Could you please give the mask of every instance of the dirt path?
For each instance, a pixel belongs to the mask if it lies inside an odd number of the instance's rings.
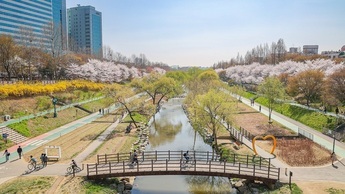
[[[47,192],[47,194],[52,194],[56,193],[57,189],[61,186],[60,185],[65,178],[64,176],[61,176],[57,177],[57,178],[52,186]]]
[[[296,183],[301,190],[303,190],[303,194],[329,194],[331,190],[336,190],[340,191],[336,194],[345,194],[345,182],[338,182],[326,181],[328,182],[322,181],[297,181]]]

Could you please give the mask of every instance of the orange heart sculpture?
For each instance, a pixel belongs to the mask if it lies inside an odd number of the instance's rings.
[[[256,152],[255,142],[258,138],[259,139],[265,140],[271,138],[273,141],[273,146],[271,150],[270,154],[274,154],[273,153],[276,147],[276,138],[272,135],[268,135],[263,137],[261,136],[257,136],[253,138],[252,143],[253,150],[256,155],[258,155],[257,150]]]

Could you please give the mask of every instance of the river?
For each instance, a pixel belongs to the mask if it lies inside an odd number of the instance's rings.
[[[182,108],[183,99],[172,98],[168,102],[164,103],[160,111],[155,115],[155,119],[150,121],[150,133],[149,140],[150,144],[146,148],[146,150],[152,150],[165,151],[169,150],[174,151],[188,150],[205,151],[212,151],[212,147],[205,143],[200,135],[194,131],[187,118]],[[133,185],[132,194],[185,194],[218,193],[231,193],[231,187],[228,178],[220,177],[194,176],[171,175],[167,176],[144,176],[136,177]]]

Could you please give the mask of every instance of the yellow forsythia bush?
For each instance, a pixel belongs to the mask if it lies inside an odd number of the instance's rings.
[[[4,98],[9,97],[26,97],[38,95],[49,95],[55,93],[63,92],[67,91],[80,90],[89,91],[87,90],[94,91],[98,91],[102,90],[105,86],[105,84],[101,83],[96,83],[88,81],[82,80],[72,80],[70,81],[59,81],[55,83],[51,84],[34,83],[30,84],[25,83],[21,82],[18,82],[14,84],[10,84],[0,85],[0,97]]]

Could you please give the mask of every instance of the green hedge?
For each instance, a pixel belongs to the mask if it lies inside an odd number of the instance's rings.
[[[317,112],[316,112],[312,110],[305,109],[301,107],[295,106],[288,104],[276,104],[273,106],[273,110],[282,114],[288,117],[304,124],[316,130],[322,132],[323,127],[330,129],[334,129],[337,125],[337,118]],[[268,106],[268,100],[262,97],[260,97],[256,99],[256,101],[264,106]]]

